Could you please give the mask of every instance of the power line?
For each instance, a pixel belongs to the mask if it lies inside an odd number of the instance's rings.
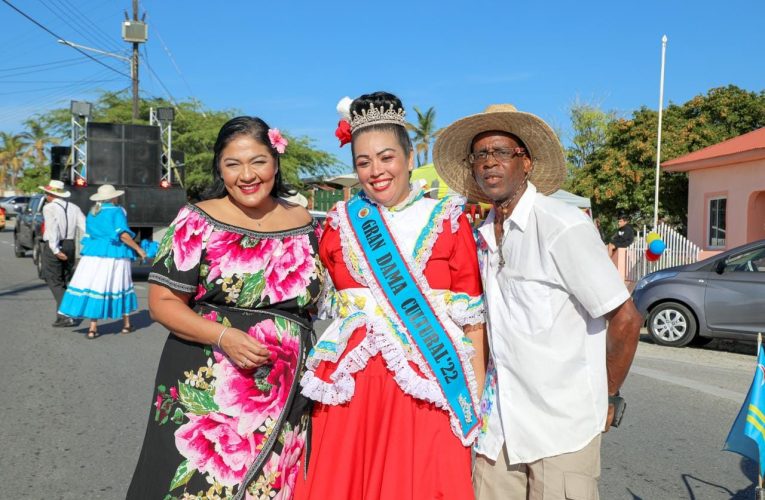
[[[42,63],[29,65],[19,66],[7,68],[0,68],[0,72],[5,71],[11,71],[20,69],[24,69],[44,66],[51,65],[56,65],[76,61],[80,61],[80,58],[70,58],[56,61],[52,61],[47,63]]]
[[[170,101],[173,105],[177,106],[176,101],[169,90],[162,81],[153,69],[150,64],[148,60],[148,53],[145,45],[144,47],[144,56],[142,57],[147,67],[152,75],[163,89],[168,96]]]
[[[83,21],[85,21],[92,26],[96,34],[100,34],[101,38],[107,41],[107,44],[109,44],[117,50],[122,50],[124,47],[119,41],[114,39],[109,35],[86,15],[74,4],[67,0],[58,0],[62,5],[69,6],[69,8],[77,13]]]
[[[64,39],[52,31],[19,9],[8,0],[0,0],[6,4],[21,15],[57,39]],[[72,47],[73,48],[86,57],[103,66],[119,74],[128,78],[132,78],[130,76],[95,58],[78,48]]]

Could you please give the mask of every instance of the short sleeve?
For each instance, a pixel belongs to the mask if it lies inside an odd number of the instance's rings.
[[[594,225],[586,221],[574,225],[563,231],[550,245],[550,252],[560,278],[567,289],[584,307],[593,318],[600,317],[615,309],[629,298],[629,293],[615,266],[610,259]]]
[[[124,208],[118,206],[117,210],[114,210],[114,217],[113,224],[115,232],[116,237],[118,240],[122,233],[128,233],[132,239],[135,237],[135,233],[129,228],[127,217]]]
[[[176,291],[190,294],[196,292],[199,280],[201,260],[203,248],[213,228],[204,217],[191,207],[187,206],[182,209],[165,234],[159,246],[148,281]]]
[[[484,302],[477,256],[477,250],[472,229],[463,213],[457,219],[457,228],[454,234],[454,242],[449,261],[451,280],[450,294],[447,300],[450,315],[455,322],[461,326],[472,324],[484,323]]]

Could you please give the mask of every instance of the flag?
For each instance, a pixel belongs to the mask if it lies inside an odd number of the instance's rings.
[[[765,347],[758,341],[758,349],[757,366],[754,377],[746,398],[725,442],[723,449],[740,454],[758,462],[759,466],[760,476],[765,476]]]

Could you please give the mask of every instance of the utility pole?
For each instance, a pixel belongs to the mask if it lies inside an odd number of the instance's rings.
[[[132,118],[135,122],[139,117],[139,43],[135,40],[132,44],[132,70],[131,74],[132,78]],[[139,22],[138,13],[138,0],[132,0],[133,16],[133,22]]]
[[[125,11],[125,20],[122,24],[122,37],[124,41],[132,44],[132,57],[130,58],[132,89],[132,118],[135,122],[139,117],[139,44],[147,42],[148,36],[148,28],[143,18],[139,20],[139,0],[132,0],[132,20],[128,15],[127,11]],[[143,17],[145,19],[145,12]]]

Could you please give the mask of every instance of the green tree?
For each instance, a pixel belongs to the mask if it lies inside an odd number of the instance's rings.
[[[436,130],[435,119],[435,108],[431,107],[423,113],[417,106],[412,107],[417,115],[417,124],[409,122],[406,125],[407,130],[411,133],[417,161],[417,167],[429,163],[429,153],[432,142],[438,137],[440,130]]]
[[[0,132],[0,170],[2,170],[2,184],[4,188],[16,189],[16,185],[26,161],[27,157],[27,150],[21,134],[13,134],[5,132]]]
[[[595,104],[576,101],[569,109],[572,129],[574,133],[571,142],[571,146],[565,150],[570,173],[589,164],[597,151],[606,144],[606,136],[608,124],[616,118],[616,112],[604,112]]]
[[[32,160],[35,166],[40,167],[46,165],[48,161],[46,153],[46,149],[51,145],[60,144],[60,139],[51,135],[42,123],[38,119],[32,118],[23,122],[27,130],[21,134],[22,139],[27,147],[30,151]]]
[[[617,213],[622,210],[630,213],[637,223],[651,223],[653,215],[658,113],[654,110],[642,106],[628,118],[610,120],[607,126],[605,144],[595,150],[587,164],[574,171],[566,186],[571,191],[591,198],[595,214],[602,217],[602,222],[607,231],[612,229]],[[682,104],[670,104],[664,113],[663,122],[661,160],[666,161],[765,126],[765,92],[751,92],[732,86],[711,89],[707,94],[697,96]],[[686,173],[661,172],[658,216],[680,226],[686,225],[687,216],[688,183]]]

